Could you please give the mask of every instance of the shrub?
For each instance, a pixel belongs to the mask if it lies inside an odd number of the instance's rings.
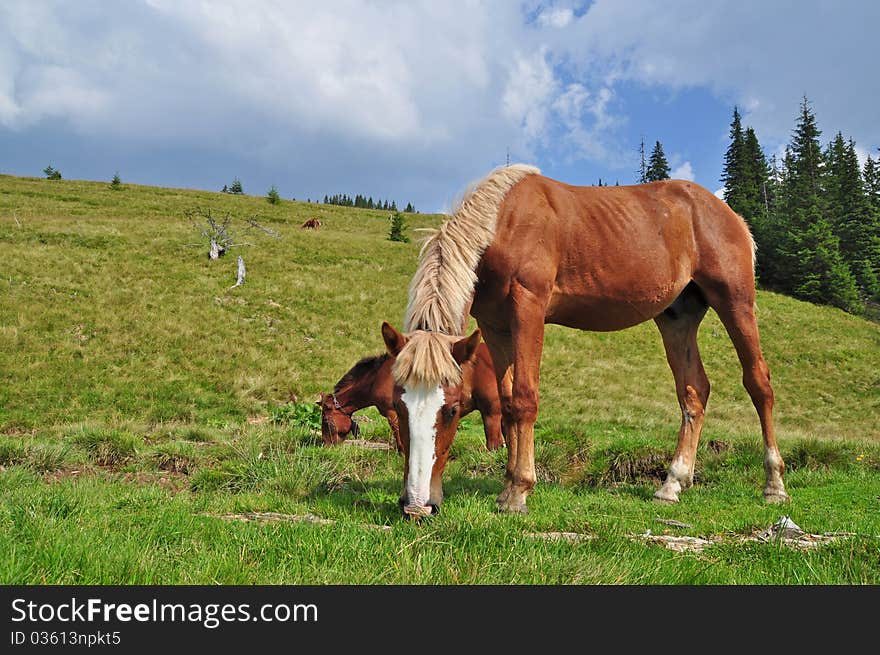
[[[45,174],[47,179],[58,180],[62,179],[62,176],[59,170],[53,168],[50,163],[47,167],[43,169],[44,174]]]
[[[269,190],[267,194],[267,199],[270,204],[277,205],[281,203],[281,198],[276,188],[273,184]]]
[[[399,212],[395,211],[390,218],[390,230],[388,239],[392,241],[408,243],[410,238],[405,234],[406,226],[406,222],[404,216]]]
[[[321,409],[317,404],[311,403],[287,403],[287,404],[270,408],[269,413],[269,418],[272,423],[279,424],[292,424],[301,427],[316,430],[320,430],[321,426]]]

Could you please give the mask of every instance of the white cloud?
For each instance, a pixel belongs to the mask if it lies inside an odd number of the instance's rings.
[[[671,169],[670,176],[673,179],[679,179],[693,181],[695,180],[694,172],[690,161],[686,161],[672,170]]]
[[[574,18],[574,13],[572,9],[568,8],[548,8],[540,13],[537,18],[538,24],[547,27],[551,27],[560,29],[570,25]]]
[[[531,141],[538,140],[545,134],[548,109],[557,92],[558,84],[551,67],[546,60],[544,51],[541,51],[531,56],[515,55],[502,98],[502,107],[503,115],[522,129],[527,139]]]
[[[707,88],[718,97],[745,110],[744,121],[754,127],[762,140],[787,141],[804,93],[811,99],[821,128],[850,130],[857,142],[880,143],[880,121],[876,121],[876,108],[880,93],[880,78],[875,69],[876,34],[871,30],[853,30],[852,25],[880,25],[880,3],[849,3],[799,2],[796,9],[784,3],[767,3],[757,15],[752,4],[729,0],[707,3],[692,0],[670,3],[636,0],[624,3],[611,0],[596,0],[586,13],[557,35],[556,46],[565,50],[582,75],[614,83],[624,80],[665,88]]]

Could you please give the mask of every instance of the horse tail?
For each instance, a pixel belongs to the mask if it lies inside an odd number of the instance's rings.
[[[517,164],[497,169],[468,189],[450,217],[428,238],[421,249],[418,266],[409,288],[409,299],[404,321],[404,331],[426,330],[453,335],[462,334],[477,277],[475,271],[483,253],[494,239],[499,208],[509,190],[526,176],[540,173],[538,168],[522,164]]]

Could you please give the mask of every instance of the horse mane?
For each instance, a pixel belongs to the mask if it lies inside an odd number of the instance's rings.
[[[453,213],[425,242],[420,253],[419,264],[409,287],[409,300],[404,321],[403,331],[428,330],[461,335],[465,322],[465,313],[477,279],[475,271],[481,255],[494,239],[499,207],[509,190],[527,175],[541,173],[536,167],[518,164],[496,169],[466,191]]]
[[[456,340],[456,337],[440,333],[419,330],[409,335],[405,346],[398,354],[392,369],[392,375],[399,386],[419,386],[433,388],[443,385],[458,385],[462,378],[461,368],[452,356],[452,346]]]
[[[358,361],[336,384],[332,393],[338,393],[344,389],[354,384],[366,375],[371,374],[375,374],[388,358],[389,354],[385,353],[380,355],[369,357],[365,357]]]
[[[452,357],[452,345],[465,328],[467,307],[471,300],[477,279],[476,268],[484,251],[494,240],[499,208],[509,190],[526,176],[541,173],[537,167],[520,164],[496,169],[465,192],[451,216],[429,236],[421,249],[418,266],[409,288],[409,300],[404,321],[404,331],[408,333],[408,341],[397,357],[391,373],[398,385],[434,387],[441,385],[459,384],[462,370]]]

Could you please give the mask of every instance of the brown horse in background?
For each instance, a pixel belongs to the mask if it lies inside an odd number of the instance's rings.
[[[322,437],[325,445],[340,444],[350,432],[356,437],[358,433],[358,425],[352,417],[353,413],[373,405],[388,422],[399,452],[404,451],[399,428],[397,413],[394,407],[395,390],[399,396],[401,389],[396,389],[391,371],[395,360],[387,354],[364,358],[354,365],[336,384],[332,393],[322,395],[318,403],[322,411]],[[488,348],[480,342],[472,362],[463,369],[463,383],[459,393],[456,427],[460,418],[476,410],[481,413],[484,429],[487,449],[495,450],[504,444],[501,423],[501,408],[497,390],[495,374]]]
[[[496,502],[501,511],[526,512],[526,498],[535,485],[533,427],[538,411],[538,388],[545,322],[586,330],[614,332],[653,319],[661,334],[682,414],[678,443],[665,481],[654,497],[673,503],[692,484],[696,452],[710,389],[697,346],[697,330],[709,306],[715,309],[734,345],[743,370],[743,381],[760,418],[764,442],[765,498],[769,503],[788,500],[783,481],[784,465],[775,440],[772,416],[774,398],[755,320],[754,243],[745,221],[709,191],[689,181],[667,181],[624,187],[576,187],[544,177],[535,167],[517,165],[498,169],[470,189],[454,213],[424,245],[410,288],[403,335],[386,324],[382,331],[389,352],[397,357],[392,373],[403,391],[396,405],[406,457],[404,512],[419,515],[427,513],[443,498],[440,484],[443,423],[449,399],[461,379],[460,367],[471,358],[474,337],[461,337],[468,312],[476,318],[494,363],[508,447],[504,486]]]

